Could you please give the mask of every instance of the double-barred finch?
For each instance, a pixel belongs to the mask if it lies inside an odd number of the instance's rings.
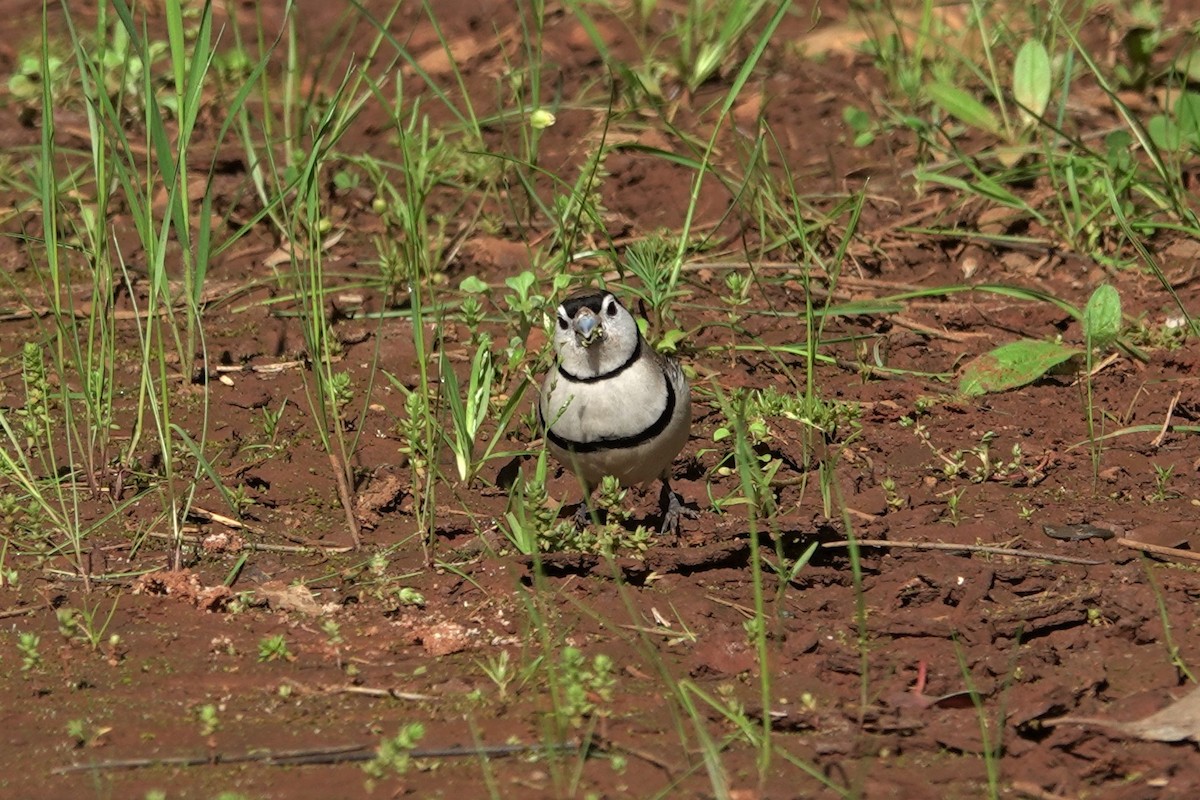
[[[612,293],[588,289],[570,296],[558,306],[554,341],[559,365],[545,377],[538,410],[550,451],[583,483],[584,501],[576,518],[581,525],[587,520],[590,494],[605,476],[615,476],[623,486],[643,484],[660,477],[663,482],[663,532],[677,532],[680,515],[691,515],[669,484],[669,468],[688,440],[691,423],[690,389],[678,363],[655,352],[642,337],[635,320]]]

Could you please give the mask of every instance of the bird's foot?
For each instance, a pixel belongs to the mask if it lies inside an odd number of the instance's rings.
[[[685,505],[681,496],[664,483],[663,493],[664,497],[664,512],[660,534],[667,534],[678,535],[681,518],[695,519],[699,517],[699,511]]]
[[[586,498],[578,506],[573,517],[573,522],[577,530],[581,530],[587,527],[593,520],[593,512]]]

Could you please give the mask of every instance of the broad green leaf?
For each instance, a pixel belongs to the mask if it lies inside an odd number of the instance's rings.
[[[1023,45],[1018,53],[1014,66],[1013,85],[1014,99],[1025,108],[1023,115],[1030,124],[1043,114],[1047,108],[1051,91],[1052,76],[1050,58],[1043,44],[1036,40],[1029,40]]]
[[[1173,69],[1192,82],[1200,82],[1200,51],[1194,50],[1190,50],[1177,57],[1172,67]]]
[[[926,86],[926,90],[931,100],[945,112],[970,126],[1003,137],[1002,128],[995,114],[985,105],[963,89],[946,83],[934,82]]]
[[[655,347],[659,352],[672,353],[677,352],[679,342],[686,339],[686,333],[679,329],[672,329],[665,332]]]
[[[1177,100],[1175,108],[1175,116],[1181,137],[1194,147],[1200,147],[1200,94],[1193,92],[1183,92]]]
[[[1101,348],[1105,347],[1116,339],[1120,332],[1122,319],[1121,302],[1118,291],[1110,285],[1104,284],[1097,288],[1091,296],[1084,311],[1083,322],[1085,335],[1092,347]]]
[[[872,118],[868,113],[862,109],[855,106],[847,106],[843,108],[842,116],[844,122],[857,132],[865,131],[870,129],[872,125]]]
[[[959,381],[959,394],[973,396],[1004,391],[1026,385],[1045,375],[1049,370],[1080,353],[1077,349],[1055,342],[1036,340],[1019,340],[999,347],[971,361],[964,369]]]
[[[1107,156],[1106,161],[1110,169],[1119,175],[1127,174],[1132,170],[1134,161],[1133,152],[1133,136],[1124,130],[1117,130],[1108,134],[1104,139]]]
[[[477,276],[468,276],[461,281],[459,289],[465,293],[476,294],[485,293],[490,290],[489,285]]]
[[[855,147],[866,147],[874,141],[875,135],[872,129],[873,124],[870,115],[865,111],[853,106],[848,106],[843,109],[843,119],[855,134],[853,141]]]
[[[505,279],[505,285],[517,292],[523,298],[527,297],[530,290],[536,282],[536,275],[531,271],[527,270],[515,276],[512,276]]]
[[[1155,147],[1162,151],[1174,153],[1181,149],[1182,139],[1178,125],[1168,117],[1160,114],[1153,117],[1146,123],[1146,130]]]

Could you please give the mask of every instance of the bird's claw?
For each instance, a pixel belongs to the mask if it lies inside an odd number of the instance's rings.
[[[678,535],[681,518],[695,519],[699,517],[699,511],[685,505],[680,495],[664,486],[665,506],[662,524],[660,531],[663,535],[667,534]]]

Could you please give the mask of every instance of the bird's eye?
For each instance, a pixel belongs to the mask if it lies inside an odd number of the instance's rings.
[[[615,301],[610,301],[607,307],[607,312],[608,316],[613,317],[617,316],[617,305]]]
[[[558,319],[558,327],[564,331],[568,329],[569,325],[568,321],[560,316]]]

